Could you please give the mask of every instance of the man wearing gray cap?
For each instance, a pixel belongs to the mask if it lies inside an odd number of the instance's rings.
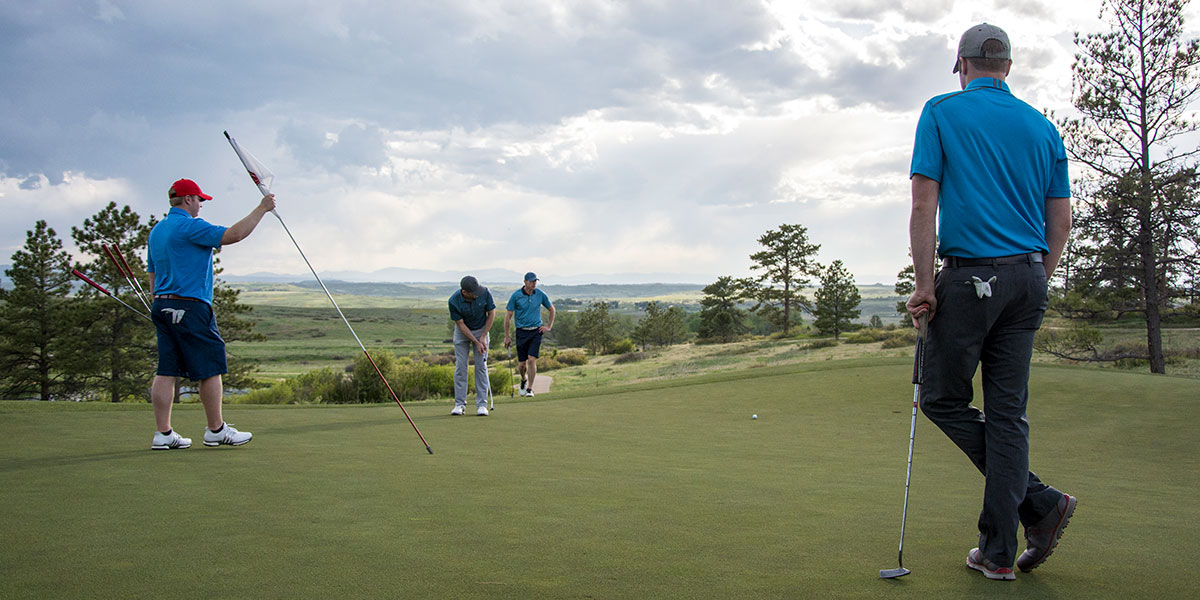
[[[468,389],[468,358],[472,347],[475,352],[475,383],[477,416],[488,416],[487,402],[490,385],[487,366],[488,335],[495,317],[495,304],[488,288],[481,286],[475,277],[467,275],[460,280],[460,289],[449,298],[448,305],[451,319],[455,326],[453,341],[455,352],[454,390],[455,404],[450,415],[457,416],[464,414]]]
[[[1076,506],[1076,499],[1047,485],[1029,470],[1027,405],[1030,364],[1035,334],[1042,322],[1048,299],[1048,282],[1062,254],[1071,223],[1068,163],[1064,145],[1054,125],[1035,109],[1013,96],[1005,81],[1012,64],[1009,38],[1002,29],[985,23],[970,28],[961,37],[954,69],[963,91],[936,96],[925,104],[917,128],[911,168],[912,208],[909,234],[915,271],[915,290],[906,305],[914,320],[927,313],[929,317],[920,403],[923,413],[959,447],[985,477],[983,508],[978,521],[979,545],[968,553],[967,565],[991,579],[1014,580],[1013,564],[1026,573],[1041,564],[1053,551]],[[973,374],[982,363],[983,412],[971,405]],[[1018,522],[1025,526],[1026,550],[1017,558]],[[943,266],[936,276],[933,271],[935,247]]]

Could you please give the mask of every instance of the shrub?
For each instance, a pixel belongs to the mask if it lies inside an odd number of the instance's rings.
[[[624,338],[614,343],[605,354],[626,354],[635,351],[635,346],[632,340],[628,338]]]
[[[587,364],[588,360],[585,351],[581,349],[575,348],[555,352],[554,357],[557,361],[567,366],[578,366]]]
[[[614,360],[614,364],[621,364],[640,361],[648,358],[648,354],[644,352],[629,352],[619,356]]]
[[[847,344],[861,344],[878,342],[886,340],[889,336],[890,331],[880,328],[866,328],[846,335],[843,339]]]
[[[916,341],[916,329],[909,327],[905,327],[888,332],[888,336],[884,341],[881,347],[885,349],[893,348],[910,347],[914,345]]]
[[[809,350],[832,347],[835,347],[839,345],[838,341],[831,339],[818,339],[820,340],[815,340],[803,346],[804,349]]]

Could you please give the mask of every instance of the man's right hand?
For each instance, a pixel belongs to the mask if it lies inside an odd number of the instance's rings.
[[[915,290],[906,303],[906,307],[912,319],[914,328],[919,328],[918,319],[927,312],[931,320],[936,312],[937,301],[935,295],[931,292],[920,290]]]
[[[266,212],[271,212],[276,208],[276,204],[275,197],[273,193],[269,193],[264,196],[260,202],[259,208]]]
[[[511,343],[510,337],[506,334],[504,341],[504,346],[506,350],[510,347]]]

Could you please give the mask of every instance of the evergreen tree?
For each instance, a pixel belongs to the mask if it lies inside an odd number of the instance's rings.
[[[686,334],[683,311],[678,307],[669,307],[664,311],[656,301],[649,301],[645,307],[645,315],[634,328],[631,335],[633,341],[643,347],[650,345],[667,346],[682,341]]]
[[[744,313],[737,307],[741,289],[736,280],[730,276],[723,276],[704,288],[699,319],[698,337],[702,339],[726,342],[733,341],[748,330],[744,323]]]
[[[751,255],[751,270],[762,271],[758,276],[742,281],[746,296],[757,302],[751,309],[773,320],[786,335],[793,321],[793,310],[812,309],[802,291],[809,283],[809,277],[819,275],[819,267],[814,258],[821,245],[809,244],[806,227],[796,224],[783,224],[776,230],[769,230],[757,240],[765,249]]]
[[[101,385],[112,403],[131,397],[149,400],[148,389],[156,367],[156,340],[154,326],[115,302],[105,301],[92,311],[86,339],[96,372],[92,377]],[[84,220],[82,226],[72,228],[72,236],[77,246],[85,255],[85,262],[78,267],[132,306],[140,306],[133,289],[103,251],[103,244],[117,244],[134,273],[146,287],[144,255],[149,233],[156,221],[153,216],[144,224],[140,216],[128,206],[118,209],[115,202],[111,202],[96,214]],[[98,293],[90,288],[82,288],[81,297],[94,299]]]
[[[1182,293],[1184,275],[1200,260],[1200,200],[1196,156],[1199,151],[1188,141],[1198,128],[1190,109],[1200,90],[1200,41],[1183,39],[1185,0],[1106,0],[1101,16],[1111,25],[1108,32],[1074,36],[1080,50],[1072,67],[1075,92],[1074,105],[1081,116],[1060,121],[1070,157],[1087,167],[1078,198],[1076,221],[1084,232],[1070,257],[1074,267],[1066,299],[1086,297],[1106,301],[1115,311],[1136,310],[1144,316],[1148,354],[1151,373],[1166,372],[1160,325]]]
[[[40,219],[33,230],[27,231],[27,239],[23,248],[12,255],[12,267],[5,272],[12,285],[12,290],[0,290],[0,399],[34,397],[46,401],[74,391],[79,354],[75,350],[79,343],[74,311],[68,296],[72,288],[68,256],[56,232]]]
[[[580,313],[576,326],[575,333],[582,344],[594,354],[598,355],[607,352],[618,339],[618,320],[608,311],[608,304],[603,301],[597,301]]]
[[[860,305],[861,297],[853,278],[840,260],[836,260],[821,273],[821,286],[815,293],[815,302],[813,310],[815,327],[825,333],[832,333],[837,341],[841,333],[851,330],[854,326],[853,321],[861,315]]]

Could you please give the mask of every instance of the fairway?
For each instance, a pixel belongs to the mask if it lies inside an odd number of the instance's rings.
[[[923,416],[918,421],[904,564],[913,574],[898,580],[879,580],[878,570],[895,567],[911,407],[911,361],[891,358],[792,365],[571,394],[547,394],[525,403],[498,396],[492,417],[449,417],[450,402],[405,404],[436,454],[428,455],[397,406],[226,407],[228,420],[256,436],[247,447],[204,448],[199,442],[204,416],[195,404],[177,408],[174,425],[195,444],[185,451],[150,452],[153,419],[148,405],[0,403],[0,598],[288,598],[1184,598],[1200,592],[1190,571],[1200,527],[1198,480],[1200,380],[1035,365],[1031,386],[1032,468],[1047,481],[1080,498],[1079,508],[1057,551],[1045,565],[1011,583],[988,581],[962,564],[973,543],[983,479]]]

